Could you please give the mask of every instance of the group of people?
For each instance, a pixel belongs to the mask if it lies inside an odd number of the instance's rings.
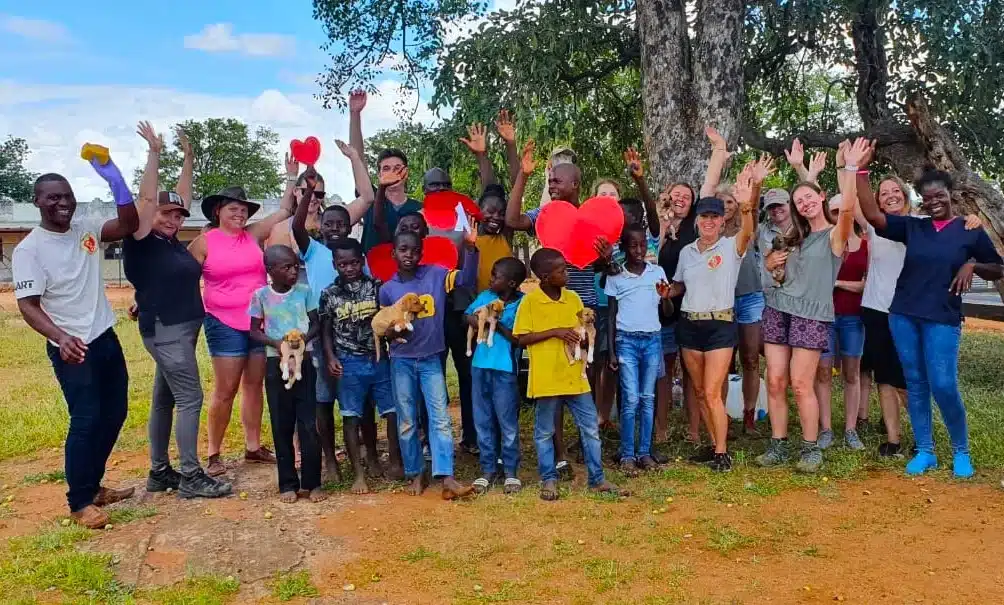
[[[475,123],[462,141],[477,158],[482,188],[474,214],[458,203],[452,229],[428,224],[421,201],[407,197],[408,159],[400,149],[379,152],[375,186],[364,160],[361,119],[367,96],[355,91],[350,98],[350,141],[337,146],[352,165],[357,199],[325,207],[324,178],[287,156],[286,183],[279,210],[251,223],[260,206],[235,186],[201,200],[209,226],[187,246],[177,238],[192,203],[193,152],[182,130],[177,132],[185,159],[176,191],[158,191],[158,167],[164,141],[147,122],[138,127],[150,150],[136,199],[112,161],[89,160],[111,189],[118,215],[109,221],[75,217],[76,201],[68,181],[57,173],[39,176],[33,191],[42,222],[15,248],[13,270],[18,307],[28,324],[42,335],[71,415],[65,453],[68,505],[75,520],[91,528],[108,523],[103,507],[133,494],[101,485],[106,462],[127,414],[128,373],[101,278],[99,244],[123,240],[125,274],[135,287],[137,325],[156,367],[149,424],[150,461],[147,491],[175,490],[184,498],[226,496],[232,491],[221,449],[238,389],[247,463],[276,463],[281,501],[323,500],[322,478],[340,479],[334,432],[337,401],[356,494],[368,491],[367,477],[405,479],[412,495],[427,487],[426,460],[448,500],[486,492],[498,484],[507,495],[521,490],[518,375],[524,350],[530,360],[526,396],[535,403],[534,436],[542,500],[557,500],[559,480],[572,476],[563,431],[566,406],[574,418],[590,489],[628,495],[604,477],[600,432],[619,426],[618,469],[630,476],[668,461],[653,447],[665,438],[678,353],[693,459],[723,473],[733,467],[728,448],[727,381],[737,358],[743,374],[744,430],[755,432],[761,356],[765,357],[771,439],[757,464],[776,467],[789,461],[787,390],[791,386],[802,434],[796,469],[815,473],[834,438],[830,410],[831,369],[840,361],[846,402],[845,444],[862,450],[856,428],[875,382],[888,435],[878,453],[900,456],[899,406],[904,393],[917,448],[905,471],[914,475],[935,467],[930,398],[933,394],[951,435],[955,476],[971,477],[965,409],[956,384],[962,297],[974,273],[988,280],[1002,277],[1002,261],[978,221],[952,216],[950,175],[928,170],[915,183],[924,216],[913,214],[908,186],[896,177],[883,178],[874,193],[868,168],[875,146],[865,139],[841,143],[836,160],[839,194],[829,199],[816,181],[828,158],[818,153],[807,167],[797,139],[786,156],[800,178],[792,190],[760,190],[775,168],[769,156],[749,162],[730,185],[720,182],[731,153],[715,129],[706,130],[712,147],[707,176],[698,193],[688,183],[672,183],[653,198],[637,151],[624,152],[626,168],[639,196],[627,197],[618,179],[601,179],[590,193],[618,200],[625,222],[618,242],[595,241],[595,262],[584,268],[571,266],[559,249],[539,247],[526,266],[512,254],[515,231],[534,233],[541,209],[522,210],[527,180],[538,168],[533,140],[518,148],[514,123],[505,111],[495,125],[508,157],[507,183],[500,183],[487,156],[487,129]],[[584,193],[574,152],[560,148],[548,158],[542,207],[554,199],[578,206]],[[457,370],[462,423],[460,450],[478,456],[481,475],[469,486],[454,478],[454,441],[445,371],[448,354]],[[196,354],[199,333],[204,330],[214,373],[208,417],[208,461],[203,469],[197,450],[203,393]],[[421,302],[406,331],[375,339],[373,317],[410,297]],[[466,356],[466,332],[489,304],[498,310],[497,334]],[[279,352],[292,333],[307,343],[299,379],[291,383]],[[456,264],[423,263],[423,246],[431,235],[448,238],[457,250]],[[385,283],[371,274],[366,255],[388,243],[396,271]],[[435,167],[422,177],[425,196],[453,190],[448,173]],[[377,414],[386,421],[389,462],[385,470],[377,456]],[[261,421],[267,397],[275,454],[261,443]],[[181,463],[175,471],[167,451],[173,431]],[[583,349],[586,323],[595,327],[595,343]],[[360,241],[348,234],[362,220]],[[702,423],[710,444],[700,445]]]

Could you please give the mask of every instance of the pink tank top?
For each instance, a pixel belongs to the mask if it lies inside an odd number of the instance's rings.
[[[245,332],[250,329],[249,305],[253,293],[259,288],[267,284],[267,279],[262,250],[256,239],[243,231],[236,235],[231,235],[217,228],[209,231],[205,234],[207,253],[203,266],[203,295],[205,311],[226,325]]]

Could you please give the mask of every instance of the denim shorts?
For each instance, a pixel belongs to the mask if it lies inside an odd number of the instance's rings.
[[[206,314],[203,323],[204,330],[209,351],[210,357],[246,357],[252,354],[265,354],[265,345],[252,340],[249,335],[249,331],[238,330],[229,326],[210,314]]]
[[[372,396],[376,409],[381,417],[395,411],[395,402],[391,384],[390,361],[384,357],[379,363],[373,357],[345,355],[340,357],[343,373],[338,382],[338,403],[342,416],[359,417],[363,416],[364,405],[368,397]]]
[[[677,321],[667,325],[663,325],[660,332],[663,355],[677,354],[679,350],[676,337]]]
[[[739,296],[735,298],[735,313],[737,323],[743,325],[757,323],[761,321],[764,308],[765,308],[765,300],[763,292],[758,291]]]
[[[825,358],[832,358],[838,354],[842,357],[862,357],[864,349],[865,333],[864,325],[860,315],[836,315],[835,320],[829,327],[829,342],[828,349],[821,355]]]
[[[335,402],[337,391],[337,379],[333,377],[329,374],[322,354],[319,353],[312,356],[313,364],[316,373],[315,390],[315,399],[318,404],[330,405]],[[321,351],[321,344],[319,339],[314,341],[314,351]]]

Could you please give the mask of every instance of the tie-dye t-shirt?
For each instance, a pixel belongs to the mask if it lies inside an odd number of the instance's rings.
[[[262,331],[271,339],[280,340],[291,330],[297,329],[305,335],[309,328],[308,312],[317,310],[317,305],[313,300],[309,286],[298,283],[285,293],[276,292],[271,286],[264,286],[253,293],[249,309],[250,317],[262,319]],[[266,356],[277,357],[279,353],[272,346],[266,346]]]

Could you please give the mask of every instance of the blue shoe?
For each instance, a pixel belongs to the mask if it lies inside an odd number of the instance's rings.
[[[933,469],[937,467],[937,458],[934,454],[926,452],[918,452],[916,456],[907,463],[905,470],[907,475],[918,475],[922,474],[928,470]]]
[[[970,478],[974,475],[974,471],[969,454],[958,453],[954,455],[953,462],[953,470],[955,478],[966,479]]]

